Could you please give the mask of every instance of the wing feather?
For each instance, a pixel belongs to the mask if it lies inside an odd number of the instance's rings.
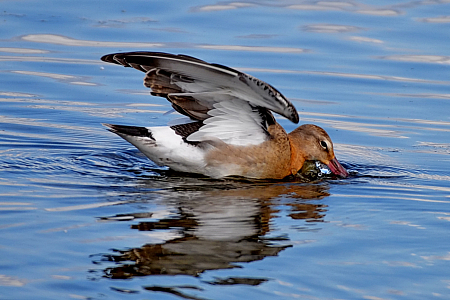
[[[267,123],[263,116],[257,113],[257,108],[252,107],[249,103],[239,99],[234,99],[233,101],[221,102],[215,104],[213,109],[207,113],[212,117],[203,121],[204,126],[192,134],[186,139],[191,142],[197,142],[209,140],[219,139],[228,144],[235,145],[257,145],[267,140],[270,136],[266,129]]]
[[[204,61],[190,56],[153,52],[131,52],[106,55],[102,57],[103,61],[133,68],[146,73],[144,80],[144,85],[152,90],[153,95],[164,97],[169,100],[176,111],[192,119],[200,122],[195,127],[191,126],[176,127],[177,134],[182,135],[188,142],[200,142],[210,140],[219,139],[226,143],[236,145],[256,145],[270,138],[267,130],[269,125],[274,122],[272,111],[284,116],[293,122],[298,123],[299,119],[296,109],[280,92],[270,85],[252,76],[222,65],[208,63]]]
[[[146,75],[154,76],[154,69],[162,70],[167,73],[171,73],[169,87],[173,88],[177,86],[180,92],[211,92],[223,90],[229,90],[234,97],[242,99],[254,105],[263,107],[275,112],[287,118],[297,124],[299,120],[297,111],[290,101],[285,98],[280,92],[270,85],[254,77],[231,68],[217,64],[212,64],[190,56],[184,55],[177,55],[155,52],[129,52],[127,53],[116,53],[103,56],[102,60],[108,62],[134,68],[141,71],[150,72]]]

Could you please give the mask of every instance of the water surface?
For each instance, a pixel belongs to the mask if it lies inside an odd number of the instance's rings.
[[[254,1],[250,2],[178,1],[108,1],[108,5],[90,1],[23,1],[2,1],[0,47],[0,299],[448,299],[450,292],[450,114],[449,1]],[[200,176],[176,173],[153,164],[126,142],[105,130],[101,123],[147,126],[164,125],[174,117],[166,100],[150,96],[142,84],[142,72],[103,63],[98,58],[107,53],[137,50],[161,51],[187,54],[242,70],[272,84],[296,105],[303,123],[313,123],[325,128],[335,143],[337,157],[353,175],[345,180],[328,179],[314,182],[213,180]],[[278,116],[280,123],[290,132],[296,125]]]

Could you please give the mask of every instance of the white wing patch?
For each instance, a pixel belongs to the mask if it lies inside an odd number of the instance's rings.
[[[203,121],[205,125],[198,131],[190,135],[187,140],[192,142],[196,142],[219,139],[228,144],[242,146],[253,145],[257,145],[267,140],[269,136],[263,125],[263,120],[261,116],[248,102],[238,99],[234,99],[228,101],[220,102],[213,105],[214,108],[207,112],[211,117]]]

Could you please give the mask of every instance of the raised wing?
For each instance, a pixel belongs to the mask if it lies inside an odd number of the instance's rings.
[[[202,60],[190,56],[153,52],[131,52],[105,55],[101,59],[106,62],[114,63],[127,67],[132,67],[145,73],[144,86],[151,88],[153,95],[165,97],[171,102],[174,109],[194,120],[203,121],[204,126],[190,135],[187,140],[192,142],[206,140],[214,137],[231,144],[257,144],[267,138],[267,127],[273,120],[272,111],[284,116],[293,122],[298,123],[299,119],[296,109],[280,92],[270,85],[252,76],[222,65],[208,63]]]

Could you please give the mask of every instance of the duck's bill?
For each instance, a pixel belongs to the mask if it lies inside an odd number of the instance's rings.
[[[345,168],[340,164],[336,158],[332,159],[327,165],[331,172],[336,175],[344,178],[349,176],[347,175],[349,175]]]

